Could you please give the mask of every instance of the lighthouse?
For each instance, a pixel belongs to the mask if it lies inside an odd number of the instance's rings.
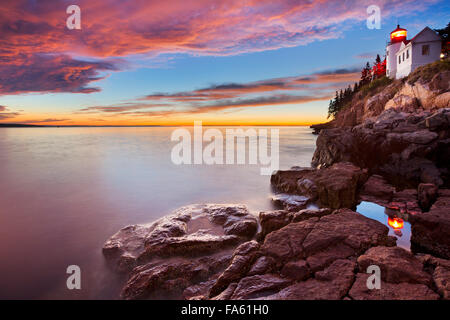
[[[412,72],[419,67],[433,62],[440,59],[442,40],[440,36],[433,30],[428,27],[426,27],[410,40],[407,40],[407,30],[397,25],[396,29],[390,33],[390,41],[386,48],[386,74],[389,78],[396,79],[401,79],[408,76]]]
[[[396,78],[397,66],[396,54],[399,50],[402,44],[407,38],[407,30],[399,27],[401,26],[397,24],[397,28],[390,33],[390,41],[386,48],[386,75],[390,78]]]

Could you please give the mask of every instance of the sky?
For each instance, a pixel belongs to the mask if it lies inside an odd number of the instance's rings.
[[[203,125],[307,125],[326,121],[328,104],[335,91],[359,80],[360,70],[367,61],[374,61],[377,53],[383,56],[390,32],[399,24],[408,30],[408,39],[425,27],[442,28],[449,22],[450,2],[443,0],[400,1],[372,0],[320,0],[316,1],[296,0],[93,0],[8,0],[0,2],[0,123],[19,123],[53,125],[192,125],[194,121],[203,121]],[[72,15],[65,12],[70,5],[78,5],[81,10],[81,29],[68,30],[66,20]],[[371,4],[380,7],[381,29],[367,28],[367,9]]]

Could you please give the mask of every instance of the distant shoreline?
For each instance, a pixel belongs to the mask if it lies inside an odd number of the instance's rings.
[[[149,127],[193,127],[193,125],[134,125],[128,126],[130,125],[105,125],[101,126],[89,125],[42,125],[20,124],[0,124],[0,128],[84,128],[82,127],[91,128],[109,128],[120,127],[126,128]],[[202,125],[205,127],[310,127],[310,125],[279,125],[273,124],[275,125]]]

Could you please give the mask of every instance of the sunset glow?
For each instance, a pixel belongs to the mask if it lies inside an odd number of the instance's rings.
[[[205,125],[305,125],[325,121],[328,103],[336,91],[359,80],[361,67],[383,50],[387,33],[398,18],[407,15],[411,22],[407,29],[415,31],[414,21],[420,21],[423,12],[438,26],[445,21],[433,7],[443,5],[443,1],[376,1],[382,12],[382,29],[369,30],[366,26],[368,1],[317,1],[311,2],[254,0],[249,2],[204,0],[181,2],[176,0],[160,1],[76,0],[81,10],[81,30],[69,30],[66,26],[68,2],[62,0],[18,1],[3,2],[0,6],[0,123],[19,123],[47,125],[192,125],[194,120],[202,120]]]

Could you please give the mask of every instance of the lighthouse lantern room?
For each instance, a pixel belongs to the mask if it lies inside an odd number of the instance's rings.
[[[405,41],[407,38],[407,30],[402,28],[401,29],[399,25],[397,25],[397,28],[393,31],[390,34],[390,36],[391,44]]]

